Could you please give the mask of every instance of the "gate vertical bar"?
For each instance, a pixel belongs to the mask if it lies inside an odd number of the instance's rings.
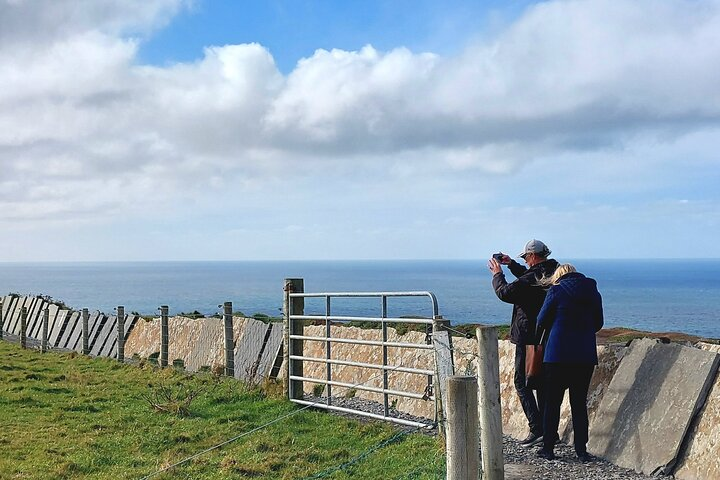
[[[225,348],[225,375],[227,376],[234,377],[234,348],[233,329],[232,306],[232,302],[224,302],[223,307],[224,332]]]
[[[388,340],[387,321],[386,323],[387,313],[387,298],[384,294],[381,298],[382,340],[384,344],[382,348],[383,370],[383,389],[387,390],[389,385],[387,368],[388,364],[388,348],[385,344]],[[383,395],[384,416],[389,417],[389,397],[386,391]]]
[[[327,341],[325,346],[326,360],[331,360],[331,324],[330,320],[331,310],[331,300],[329,296],[326,296],[326,334]],[[328,382],[325,387],[326,395],[326,402],[329,406],[331,404],[332,390],[331,384],[329,383],[332,379],[331,365],[328,361],[326,364],[326,379]]]
[[[27,323],[27,307],[22,307],[21,311],[20,326],[20,342],[21,348],[27,348],[27,337],[26,333]]]
[[[89,312],[87,308],[82,308],[82,351],[83,355],[88,355],[90,350],[89,345]]]
[[[0,339],[3,339],[4,319],[3,316],[3,304],[4,303],[0,302]]]
[[[167,305],[163,305],[160,307],[161,317],[161,338],[160,361],[160,367],[163,368],[168,366],[168,362],[169,338],[169,325],[168,318],[169,308]]]
[[[303,382],[298,380],[290,380],[290,376],[303,376],[303,365],[301,361],[290,359],[290,356],[303,356],[303,341],[300,339],[290,339],[290,335],[302,335],[304,330],[302,321],[293,321],[291,316],[298,315],[302,315],[304,311],[304,300],[302,297],[296,298],[289,296],[293,293],[304,293],[304,279],[299,279],[285,279],[285,294],[286,298],[285,307],[285,314],[286,328],[285,343],[287,354],[285,357],[286,363],[286,369],[285,376],[287,380],[287,390],[289,399],[294,400],[301,400],[303,397]]]
[[[47,352],[48,348],[48,337],[49,315],[49,309],[45,308],[43,311],[42,329],[41,338],[41,352]]]
[[[120,362],[124,362],[125,331],[125,311],[124,306],[118,306],[117,309],[117,360]]]

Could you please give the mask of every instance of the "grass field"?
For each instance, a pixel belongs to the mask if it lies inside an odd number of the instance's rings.
[[[284,416],[288,417],[165,472],[149,477],[155,479],[230,479],[257,478],[280,479],[322,478],[341,479],[444,479],[444,455],[437,438],[419,434],[403,434],[390,424],[363,423],[317,411],[303,410],[282,398],[277,387],[262,389],[248,387],[234,380],[205,374],[189,375],[171,369],[159,370],[149,365],[129,365],[106,359],[92,359],[73,354],[41,353],[36,350],[21,350],[18,345],[0,340],[0,479],[140,479],[204,450]],[[187,409],[190,414],[182,415],[182,399],[188,394],[198,394]]]

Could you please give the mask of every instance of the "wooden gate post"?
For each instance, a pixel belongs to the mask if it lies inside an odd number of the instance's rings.
[[[90,350],[89,345],[89,312],[87,308],[82,308],[82,355],[88,355]]]
[[[225,375],[227,376],[234,377],[234,350],[233,327],[232,306],[232,302],[224,302],[223,308],[225,356]]]
[[[161,317],[161,342],[159,364],[161,368],[167,367],[169,358],[168,359],[169,351],[169,319],[168,321],[169,308],[167,305],[163,305],[160,307]]]
[[[21,348],[27,348],[27,337],[26,333],[27,323],[27,307],[22,307],[21,311],[20,326],[20,342]]]
[[[500,395],[498,337],[497,327],[491,326],[480,326],[475,330],[478,341],[478,401],[480,427],[483,480],[502,480],[504,476],[502,425]]]
[[[124,306],[118,306],[117,309],[117,360],[120,362],[124,362],[124,358],[125,330],[124,326],[125,320],[125,313]]]
[[[477,382],[474,376],[450,376],[447,380],[446,413],[447,411],[446,442],[447,480],[477,480],[479,471],[478,444],[478,415]]]
[[[304,298],[291,298],[289,293],[304,293],[304,279],[285,279],[284,286],[284,302],[283,306],[284,322],[284,348],[283,352],[285,365],[285,370],[284,387],[289,399],[302,399],[304,394],[304,389],[303,382],[299,380],[291,380],[290,376],[303,377],[303,365],[301,360],[294,360],[290,361],[290,356],[303,356],[303,340],[299,339],[290,340],[290,335],[303,335],[304,329],[304,322],[290,319],[290,315],[303,315],[304,311]]]
[[[446,390],[447,386],[447,379],[454,374],[454,365],[452,341],[450,334],[446,327],[449,327],[450,321],[443,318],[442,315],[438,315],[433,319],[432,332],[432,340],[434,348],[436,371],[433,392],[436,398],[436,417],[440,426],[444,425],[443,420],[447,418],[447,394]]]

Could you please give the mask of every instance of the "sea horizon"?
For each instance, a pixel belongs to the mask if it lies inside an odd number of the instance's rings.
[[[159,305],[170,305],[171,315],[198,311],[206,315],[218,313],[223,302],[232,300],[234,309],[248,315],[259,313],[275,317],[281,314],[284,278],[304,278],[306,292],[430,291],[437,297],[440,313],[453,323],[509,324],[512,306],[499,301],[493,292],[486,259],[422,259],[366,260],[149,260],[0,262],[0,294],[47,295],[75,309],[86,308],[108,312],[119,305],[143,315],[156,315]],[[675,331],[711,338],[720,338],[720,319],[716,299],[720,297],[720,259],[620,259],[561,259],[557,261],[573,263],[580,271],[597,280],[604,304],[606,327],[625,327],[655,332]],[[333,314],[380,316],[377,299],[333,302]],[[389,301],[389,315],[429,315],[428,303],[422,299],[397,300]],[[308,301],[306,311],[324,313],[324,303]],[[504,268],[509,282],[515,278]]]

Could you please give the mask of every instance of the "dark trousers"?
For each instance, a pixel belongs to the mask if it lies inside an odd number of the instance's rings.
[[[516,344],[515,361],[514,382],[516,390],[529,425],[530,431],[534,434],[539,435],[543,434],[543,421],[541,413],[544,409],[545,405],[545,400],[544,387],[540,386],[537,390],[537,401],[532,389],[526,386],[525,364],[526,352],[524,344]]]
[[[544,413],[544,426],[545,432],[556,432],[559,425],[560,411],[565,391],[569,389],[570,402],[573,427],[575,452],[579,454],[586,454],[586,446],[588,439],[588,428],[587,395],[594,368],[594,364],[544,363],[546,403]],[[544,439],[544,450],[552,451],[556,439],[546,435]]]

